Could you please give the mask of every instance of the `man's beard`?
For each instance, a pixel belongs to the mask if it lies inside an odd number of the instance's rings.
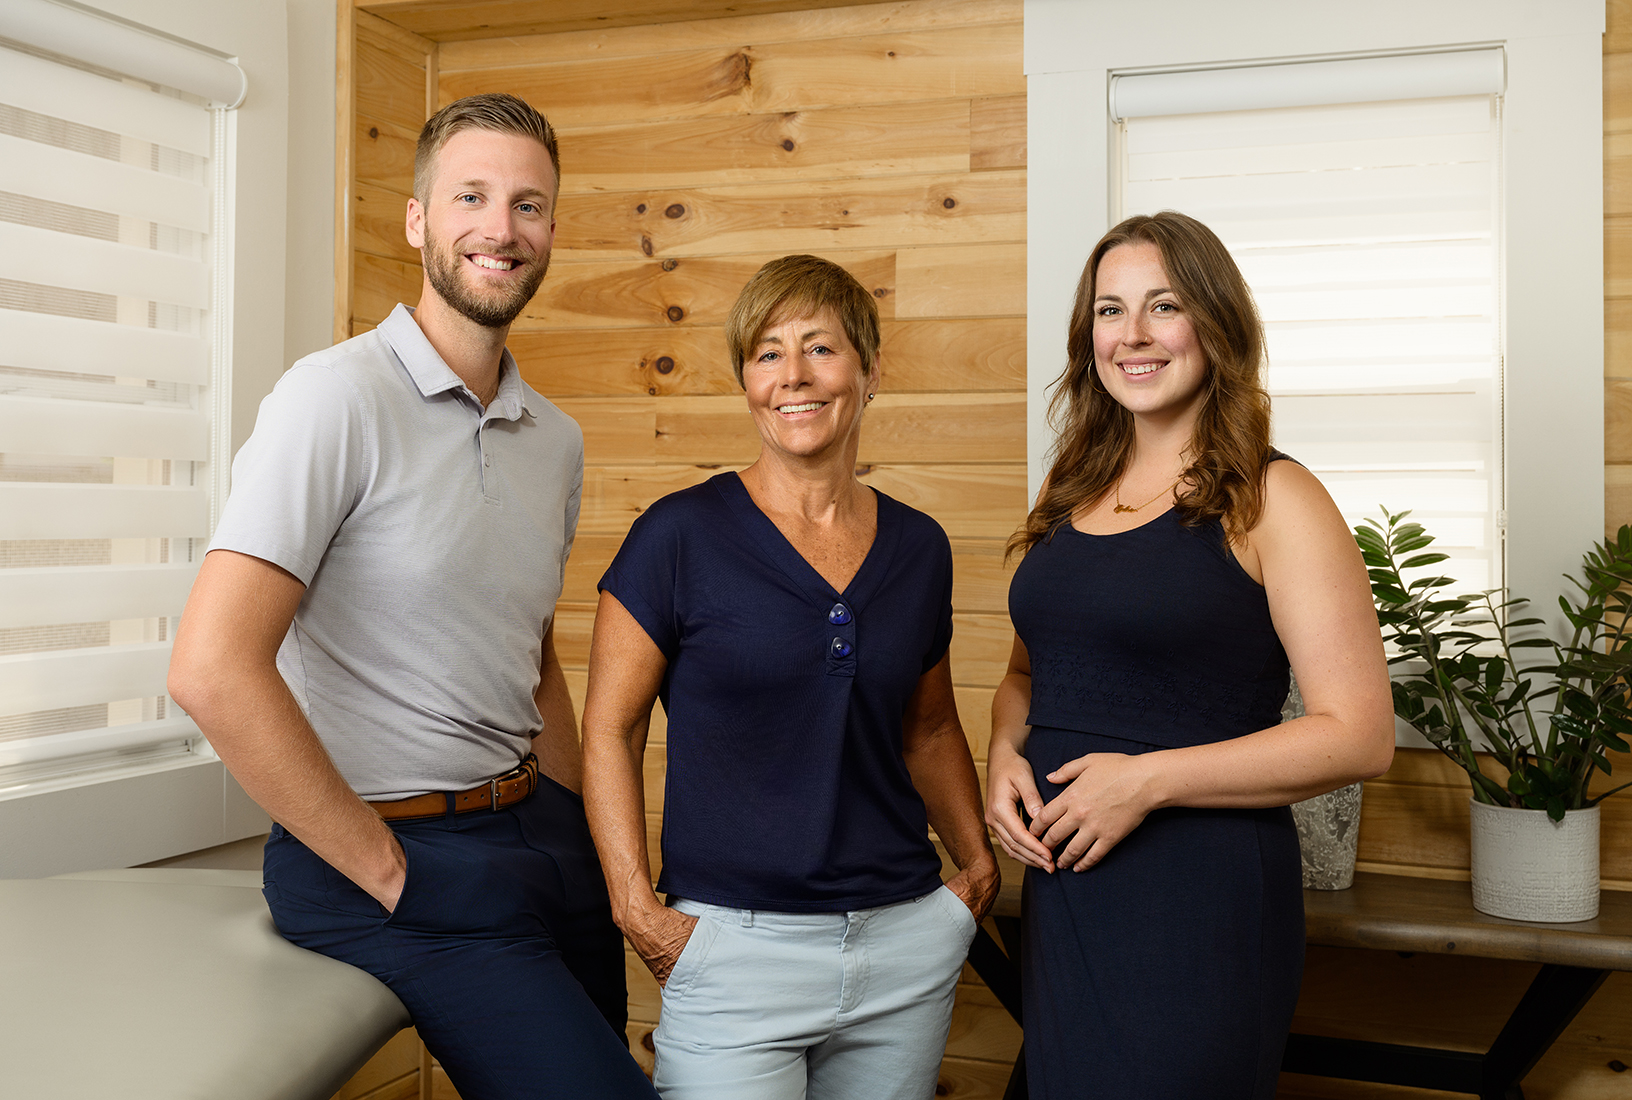
[[[458,312],[480,325],[492,328],[503,328],[511,324],[526,306],[538,289],[549,267],[550,253],[546,250],[520,282],[509,288],[484,288],[479,290],[466,285],[459,277],[462,256],[427,231],[423,256],[426,274],[433,288],[444,301]],[[505,254],[519,264],[526,262],[521,257]]]

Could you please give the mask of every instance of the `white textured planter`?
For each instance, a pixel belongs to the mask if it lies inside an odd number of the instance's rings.
[[[1568,811],[1561,822],[1553,823],[1544,811],[1492,806],[1471,799],[1472,905],[1481,912],[1509,919],[1553,923],[1577,922],[1594,918],[1599,911],[1599,807]]]

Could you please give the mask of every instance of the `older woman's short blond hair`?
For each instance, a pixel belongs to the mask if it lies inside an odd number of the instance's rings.
[[[869,374],[877,364],[880,341],[878,311],[873,296],[842,266],[813,255],[791,255],[766,263],[749,279],[729,313],[726,324],[726,338],[737,382],[744,385],[744,365],[753,353],[766,326],[786,316],[806,316],[831,308],[850,342],[860,355],[863,371]]]

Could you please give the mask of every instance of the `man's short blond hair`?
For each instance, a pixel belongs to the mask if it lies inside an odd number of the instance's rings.
[[[433,165],[436,155],[451,137],[464,130],[478,129],[532,138],[544,146],[549,155],[559,193],[560,163],[556,134],[548,120],[527,102],[508,93],[484,93],[459,99],[437,111],[423,126],[417,142],[414,170],[413,196],[423,205],[427,203]]]

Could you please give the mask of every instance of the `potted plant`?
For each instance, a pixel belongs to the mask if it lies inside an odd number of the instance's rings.
[[[1353,530],[1367,566],[1384,639],[1396,647],[1392,688],[1395,712],[1468,773],[1473,792],[1471,805],[1474,906],[1484,912],[1517,919],[1559,921],[1589,920],[1598,910],[1598,802],[1630,783],[1593,796],[1588,789],[1595,772],[1610,773],[1609,751],[1626,752],[1632,731],[1632,596],[1622,585],[1632,584],[1632,525],[1585,552],[1581,579],[1565,575],[1577,592],[1558,601],[1571,631],[1567,644],[1528,629],[1546,626],[1543,618],[1522,617],[1528,601],[1495,589],[1473,595],[1448,595],[1451,579],[1428,570],[1449,557],[1428,548],[1434,540],[1421,525],[1385,511],[1382,523],[1368,519]],[[1528,649],[1540,660],[1521,664],[1517,654]],[[1486,771],[1487,758],[1500,767]]]

